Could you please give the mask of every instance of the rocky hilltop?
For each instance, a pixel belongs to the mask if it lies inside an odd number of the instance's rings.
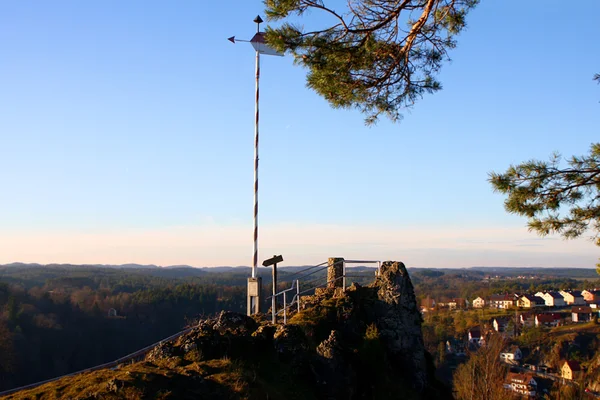
[[[322,290],[313,296],[303,298],[301,311],[295,314],[286,325],[272,325],[260,317],[252,318],[240,314],[224,312],[215,318],[203,320],[191,331],[172,342],[166,342],[152,349],[142,361],[110,370],[102,370],[61,379],[31,390],[19,392],[6,397],[12,399],[221,399],[437,399],[451,398],[450,391],[435,380],[433,363],[424,348],[421,330],[421,317],[417,307],[412,284],[404,264],[397,262],[384,262],[379,277],[369,286],[353,285],[345,291],[335,288]]]

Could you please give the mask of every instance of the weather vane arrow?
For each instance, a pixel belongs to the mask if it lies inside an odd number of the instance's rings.
[[[265,33],[260,31],[260,25],[263,21],[261,17],[257,16],[254,21],[257,25],[257,33],[253,36],[251,40],[246,40],[238,39],[234,36],[230,37],[227,39],[234,44],[237,42],[246,42],[251,43],[257,53],[261,54],[279,56],[284,56],[284,54],[279,52],[271,47],[266,43],[265,37]]]

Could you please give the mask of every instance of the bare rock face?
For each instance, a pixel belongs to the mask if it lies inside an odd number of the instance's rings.
[[[296,325],[281,325],[277,327],[273,337],[275,349],[279,355],[280,359],[288,361],[291,360],[297,360],[306,355],[308,348],[304,334],[301,328]]]
[[[225,333],[230,333],[236,335],[243,335],[252,334],[258,327],[257,322],[251,318],[242,314],[232,312],[222,311],[213,327],[213,329],[222,334]]]
[[[396,364],[412,376],[412,381],[416,389],[423,389],[427,384],[427,379],[425,351],[421,328],[421,316],[417,306],[414,289],[405,266],[402,262],[382,262],[380,274],[373,285],[377,290],[378,303],[375,309],[377,326],[382,340]]]
[[[353,398],[353,382],[356,376],[355,371],[348,362],[346,353],[348,349],[344,349],[342,343],[339,332],[332,330],[328,338],[319,344],[316,349],[316,353],[321,358],[314,365],[316,379],[322,387],[323,398],[330,399],[336,399],[345,398],[349,399]]]
[[[172,357],[173,353],[173,347],[172,343],[168,342],[164,342],[153,348],[146,356],[145,359],[148,361],[154,362],[159,360],[163,360]]]
[[[340,346],[338,336],[338,331],[332,330],[329,338],[322,342],[318,345],[316,350],[318,355],[324,358],[329,360],[333,360],[339,357],[340,351]]]

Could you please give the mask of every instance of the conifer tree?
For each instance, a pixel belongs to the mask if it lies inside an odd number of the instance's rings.
[[[561,155],[555,153],[549,161],[532,160],[516,165],[510,166],[505,173],[490,173],[490,181],[495,191],[506,195],[505,208],[508,212],[527,217],[529,230],[544,236],[551,234],[558,234],[567,239],[577,238],[589,231],[595,240],[596,245],[600,246],[600,143],[593,143],[588,155],[571,157],[563,167]]]
[[[321,95],[334,107],[349,108],[356,107],[366,114],[366,124],[374,123],[380,115],[387,115],[393,122],[401,118],[401,110],[410,107],[426,93],[434,93],[442,88],[436,77],[444,61],[450,60],[448,51],[456,46],[455,36],[465,27],[466,14],[477,4],[479,0],[361,0],[349,1],[343,10],[332,8],[333,1],[321,0],[265,0],[267,18],[272,21],[284,20],[282,26],[267,29],[267,42],[281,52],[290,52],[295,58],[296,63],[308,69],[307,85]],[[310,11],[324,14],[331,23],[319,28],[308,30],[286,21]]]

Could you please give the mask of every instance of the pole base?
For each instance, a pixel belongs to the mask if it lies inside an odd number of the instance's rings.
[[[247,315],[249,316],[254,315],[260,313],[261,304],[262,300],[262,278],[258,277],[254,278],[248,278],[247,289]]]

